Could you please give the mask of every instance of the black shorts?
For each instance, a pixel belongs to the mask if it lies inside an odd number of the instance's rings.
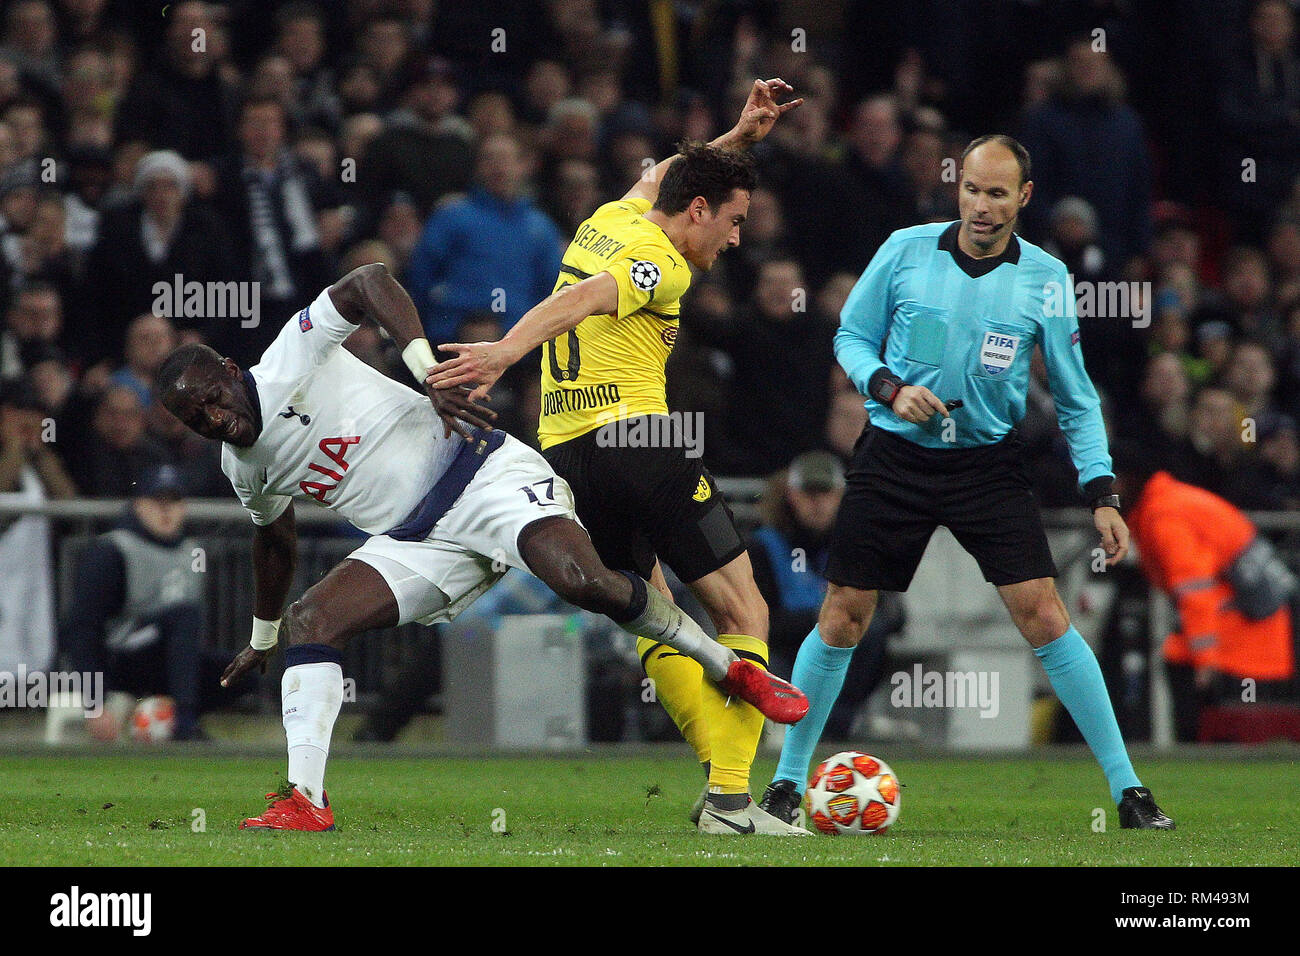
[[[1000,586],[1057,574],[1022,454],[1022,442],[1014,430],[998,444],[974,448],[932,449],[919,445],[869,425],[857,441],[847,476],[847,485],[832,533],[826,576],[831,583],[869,590],[906,591],[936,526],[946,526],[965,550],[975,558],[987,582]]]
[[[598,429],[541,451],[556,473],[568,482],[575,496],[577,515],[587,529],[602,561],[611,569],[631,571],[649,579],[657,556],[685,583],[693,582],[724,566],[746,551],[732,514],[700,458],[688,458],[683,447],[601,447]]]

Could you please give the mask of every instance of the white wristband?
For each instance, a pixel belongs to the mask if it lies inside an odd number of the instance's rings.
[[[254,616],[250,645],[254,650],[265,651],[274,648],[278,642],[278,631],[281,619],[270,621],[260,619]]]
[[[402,352],[402,359],[418,383],[423,387],[429,369],[437,364],[431,346],[427,339],[422,337],[409,342]]]

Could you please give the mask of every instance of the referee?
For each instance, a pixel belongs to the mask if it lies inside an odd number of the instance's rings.
[[[1173,829],[1174,822],[1160,811],[1132,768],[1095,655],[1072,625],[1054,586],[1055,568],[1024,462],[1016,424],[1024,415],[1032,352],[1041,347],[1059,420],[1111,567],[1128,552],[1129,533],[1121,517],[1098,397],[1084,370],[1071,280],[1062,262],[1014,235],[1013,228],[1032,191],[1029,156],[1022,145],[1004,134],[977,137],[964,151],[959,179],[959,222],[919,225],[894,232],[875,255],[845,303],[835,341],[836,357],[860,392],[867,395],[871,422],[857,442],[830,544],[828,587],[817,622],[798,652],[791,681],[810,698],[809,715],[788,731],[774,780],[761,807],[781,819],[792,819],[812,756],[854,650],[871,622],[879,590],[906,591],[935,527],[943,524],[977,561],[986,580],[996,586],[1017,627],[1041,660],[1056,693],[1071,714],[1105,773],[1123,828]]]

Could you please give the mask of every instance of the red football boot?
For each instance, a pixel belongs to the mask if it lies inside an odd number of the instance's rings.
[[[243,820],[238,829],[265,830],[283,830],[313,832],[335,831],[334,817],[325,794],[325,808],[318,808],[295,787],[286,798],[283,791],[267,794],[266,799],[274,801],[260,816]]]
[[[798,722],[808,713],[809,703],[804,693],[787,681],[769,673],[752,662],[740,659],[732,663],[725,678],[717,683],[720,690],[729,696],[738,697],[753,705],[766,717],[778,723],[791,724]]]

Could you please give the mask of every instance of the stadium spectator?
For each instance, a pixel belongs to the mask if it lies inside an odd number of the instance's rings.
[[[842,162],[829,156],[827,105],[810,100],[791,114],[791,126],[778,125],[754,153],[759,158],[763,185],[778,194],[785,221],[787,249],[796,256],[812,286],[819,286],[837,271],[859,271],[883,236],[880,232],[881,213]],[[904,180],[899,199],[909,194]]]
[[[402,96],[402,107],[389,117],[384,130],[371,141],[364,157],[358,157],[357,182],[371,211],[365,220],[368,224],[377,217],[379,204],[394,191],[404,192],[414,199],[422,218],[428,217],[437,201],[447,193],[463,190],[469,184],[474,158],[468,125],[453,114],[459,97],[451,64],[437,57],[423,62],[414,73]]]
[[[127,326],[124,353],[124,364],[110,376],[110,385],[126,387],[135,392],[143,407],[148,408],[152,403],[152,389],[154,377],[163,360],[178,344],[174,327],[168,318],[147,313],[136,318]]]
[[[75,266],[66,241],[66,216],[64,200],[58,193],[50,191],[38,195],[33,208],[30,225],[24,234],[9,233],[0,240],[0,251],[10,287],[19,287],[38,282],[53,286],[65,302],[72,297],[76,288]]]
[[[342,105],[335,87],[334,73],[325,63],[326,50],[325,21],[319,6],[309,2],[293,2],[284,5],[276,13],[276,50],[287,62],[292,72],[292,80],[296,87],[297,121],[303,124],[318,124],[327,129],[336,129],[342,115]]]
[[[767,260],[759,269],[753,305],[738,316],[722,322],[696,322],[692,330],[696,339],[722,349],[732,359],[734,374],[726,429],[732,458],[726,465],[733,474],[767,475],[786,466],[799,453],[820,447],[824,428],[832,363],[831,342],[835,329],[834,320],[812,308],[799,263],[789,258]]]
[[[1224,374],[1224,385],[1242,409],[1243,416],[1255,419],[1267,411],[1271,411],[1273,390],[1276,383],[1276,371],[1271,353],[1259,343],[1247,341],[1240,343],[1235,347]]]
[[[1173,460],[1176,447],[1187,438],[1191,386],[1185,366],[1178,355],[1172,352],[1165,352],[1152,357],[1147,364],[1138,403],[1119,403],[1115,431],[1143,449],[1144,456],[1163,467]]]
[[[1296,421],[1291,416],[1279,413],[1268,413],[1260,418],[1258,426],[1259,455],[1262,463],[1263,476],[1270,496],[1277,502],[1277,506],[1289,510],[1300,509],[1300,442],[1298,438]]]
[[[47,0],[15,0],[7,11],[2,49],[11,56],[21,72],[50,90],[58,89],[60,74],[60,60],[58,48],[58,32],[53,10]]]
[[[115,105],[110,62],[106,52],[91,45],[76,50],[68,58],[61,85],[62,107],[66,124],[70,127],[82,121],[91,122],[105,121],[110,135],[112,114]]]
[[[1168,470],[1180,480],[1207,489],[1245,510],[1274,508],[1279,504],[1271,495],[1263,470],[1252,454],[1251,436],[1257,438],[1257,429],[1246,421],[1240,403],[1224,388],[1206,387],[1199,391],[1192,404],[1187,439],[1176,444]]]
[[[1133,503],[1129,511],[1132,531],[1145,576],[1175,602],[1178,613],[1176,629],[1162,645],[1173,695],[1177,739],[1195,742],[1201,710],[1210,703],[1241,700],[1243,678],[1255,681],[1258,699],[1281,693],[1294,671],[1293,624],[1288,604],[1295,589],[1295,580],[1244,514],[1223,498],[1179,481],[1163,470],[1150,474],[1134,463],[1126,462],[1117,449],[1117,482]]]
[[[526,193],[528,166],[517,139],[508,135],[497,135],[480,144],[475,164],[475,185],[464,198],[445,203],[429,219],[411,257],[406,283],[419,310],[427,338],[436,345],[451,341],[457,327],[470,311],[486,309],[500,314],[506,331],[528,310],[550,294],[560,262],[561,237],[555,226]]]
[[[599,114],[593,105],[578,97],[570,97],[554,105],[541,132],[541,142],[544,146],[546,162],[538,177],[542,182],[549,183],[553,178],[551,171],[554,165],[567,159],[596,161],[598,148]]]
[[[33,220],[38,196],[38,182],[35,164],[30,161],[21,161],[14,164],[0,181],[0,234],[7,243],[13,237],[19,237],[29,229]],[[7,288],[12,283],[5,283]]]
[[[595,107],[599,118],[597,140],[602,148],[608,146],[614,137],[622,133],[646,132],[653,129],[652,118],[645,104],[627,99],[624,95],[622,77],[618,69],[606,63],[584,73],[579,79],[577,87],[578,96]],[[642,156],[653,156],[654,151],[646,151]]]
[[[385,205],[376,229],[377,240],[383,243],[391,260],[389,264],[391,272],[404,281],[408,275],[411,259],[422,234],[424,226],[414,202],[409,195],[399,192]],[[341,269],[345,274],[348,270],[345,266]]]
[[[100,206],[109,186],[112,170],[112,157],[105,148],[82,144],[69,148],[67,160],[68,190],[64,193],[65,213],[65,239],[68,247],[75,257],[79,271],[84,268],[85,260],[96,241],[101,221]]]
[[[186,505],[180,472],[172,466],[159,466],[143,474],[120,522],[100,537],[78,558],[73,583],[77,599],[69,604],[61,627],[60,644],[71,668],[80,673],[103,673],[106,692],[124,692],[138,698],[164,694],[175,701],[174,740],[206,739],[198,724],[199,712],[216,702],[225,656],[202,648],[204,575],[196,572],[197,541],[185,536]],[[101,740],[114,740],[120,732],[113,714],[109,710],[90,718],[92,735]]]
[[[753,295],[763,263],[773,259],[789,259],[789,252],[784,246],[787,231],[779,197],[771,190],[760,186],[752,193],[746,221],[745,241],[737,248],[729,251],[720,264],[728,283],[732,296],[740,302]],[[837,311],[826,314],[838,315]]]
[[[207,165],[217,161],[227,150],[234,131],[233,108],[237,92],[221,74],[215,48],[211,49],[216,27],[211,5],[200,0],[186,0],[172,5],[168,15],[163,50],[157,62],[137,75],[116,115],[115,142],[122,144],[141,143],[148,149],[174,150],[187,160]],[[199,171],[198,193],[207,196],[213,183],[210,168]]]
[[[944,179],[945,142],[941,130],[919,127],[906,134],[900,154],[900,162],[906,176],[908,185],[909,207],[906,218],[910,222],[929,222],[950,221],[959,217],[952,187],[952,183]]]
[[[15,674],[22,668],[41,671],[50,665],[54,649],[54,574],[52,565],[49,518],[29,514],[6,520],[0,532],[0,615],[0,672]],[[71,498],[77,492],[44,434],[43,414],[36,397],[23,382],[0,383],[0,503],[36,507],[49,500]]]
[[[54,440],[46,426],[46,416],[40,397],[28,379],[8,382],[0,394],[0,487],[0,495],[25,494],[34,484],[40,488],[39,500],[67,499],[75,496],[77,490],[54,451]]]
[[[556,167],[553,188],[544,192],[540,199],[545,205],[546,212],[556,224],[562,234],[573,234],[590,213],[602,203],[603,195],[598,171],[594,164],[584,160],[571,159],[560,162]]]
[[[287,147],[287,117],[283,106],[274,99],[246,100],[241,110],[238,131],[239,150],[223,159],[218,167],[218,185],[215,204],[231,237],[237,273],[258,283],[262,321],[255,327],[245,328],[242,322],[226,322],[212,330],[212,338],[218,349],[241,362],[256,359],[279,331],[279,317],[292,313],[308,291],[326,286],[334,276],[333,265],[322,246],[317,216],[325,201],[322,185],[312,169]]]
[[[59,18],[63,28],[62,40],[65,46],[75,46],[84,42],[89,42],[102,38],[106,32],[121,25],[121,9],[109,0],[63,0],[59,5]]]
[[[378,71],[368,63],[359,61],[352,64],[343,74],[339,84],[339,94],[344,115],[381,111],[382,107],[380,100],[382,90],[380,84]]]
[[[829,533],[845,487],[844,466],[829,452],[811,451],[798,456],[785,468],[767,481],[761,503],[762,523],[753,533],[749,547],[755,580],[769,608],[769,643],[771,670],[779,675],[789,675],[803,637],[813,627],[826,589],[824,573]]]
[[[13,135],[15,155],[15,166],[24,165],[33,175],[41,160],[53,154],[50,131],[47,121],[47,108],[33,98],[20,98],[3,107],[3,118]]]
[[[1142,121],[1136,112],[1124,103],[1123,80],[1107,53],[1094,51],[1091,39],[1078,39],[1067,45],[1062,85],[1050,101],[1025,113],[1020,139],[1033,158],[1034,201],[1025,208],[1022,225],[1027,239],[1038,242],[1048,236],[1051,212],[1062,197],[1075,195],[1088,201],[1096,211],[1101,245],[1114,269],[1122,269],[1130,259],[1145,253],[1150,242],[1152,227],[1150,208],[1150,164]]]
[[[905,202],[907,180],[899,158],[903,136],[902,125],[897,103],[892,95],[882,94],[863,101],[856,107],[845,138],[848,148],[846,163],[848,171],[860,182],[871,204],[864,213],[873,212],[884,220],[876,228],[879,237],[873,244],[873,251],[893,229],[909,223]]]
[[[1217,84],[1219,131],[1220,191],[1232,211],[1238,218],[1248,240],[1261,238],[1266,216],[1279,206],[1300,170],[1300,59],[1294,50],[1295,14],[1286,0],[1255,0],[1249,22],[1250,37],[1223,67]]]
[[[1226,252],[1222,264],[1222,298],[1206,303],[1192,316],[1196,324],[1217,320],[1227,322],[1236,337],[1255,339],[1262,342],[1271,350],[1281,349],[1283,336],[1280,321],[1277,315],[1267,257],[1263,251],[1253,246],[1237,246]]]
[[[190,169],[181,156],[174,151],[155,151],[144,156],[136,167],[134,197],[128,205],[105,212],[101,225],[99,239],[87,258],[82,313],[78,316],[74,347],[88,363],[116,357],[122,348],[127,325],[132,319],[161,305],[158,311],[183,328],[195,328],[208,337],[222,330],[221,316],[187,314],[169,290],[160,303],[158,284],[171,291],[179,274],[182,283],[228,282],[241,277],[231,256],[228,232],[210,210],[194,201]]]
[[[503,92],[489,90],[476,94],[466,106],[466,118],[472,130],[475,141],[482,141],[491,135],[499,133],[512,134],[517,132],[517,124],[514,108],[509,97]]]
[[[523,82],[521,119],[532,126],[539,126],[545,122],[556,105],[570,95],[571,81],[568,70],[559,62],[547,59],[540,59],[533,62],[528,70]]]
[[[1230,358],[1233,344],[1233,330],[1228,322],[1217,319],[1203,322],[1195,327],[1196,350],[1205,370],[1202,380],[1207,383],[1214,383],[1221,374]]]
[[[1104,253],[1098,244],[1098,225],[1096,213],[1091,204],[1081,198],[1068,196],[1059,200],[1051,212],[1048,238],[1044,241],[1043,248],[1064,262],[1076,282],[1081,279],[1097,281],[1107,277],[1107,261]]]
[[[1279,355],[1279,383],[1278,396],[1280,403],[1292,417],[1300,416],[1300,300],[1291,305],[1287,313],[1286,336],[1285,344]]]
[[[93,414],[91,432],[73,466],[74,480],[83,495],[94,498],[122,498],[130,495],[139,476],[148,468],[168,463],[165,449],[147,433],[144,410],[136,391],[124,386],[111,386],[100,397]]]
[[[63,313],[62,302],[56,288],[40,283],[32,283],[19,289],[12,298],[6,313],[6,327],[0,333],[0,379],[16,379],[24,375],[35,355],[61,340],[63,329]]]
[[[863,398],[850,386],[833,391],[825,431],[826,445],[846,464],[851,458],[854,446],[868,423],[868,417]]]
[[[844,467],[838,458],[825,451],[809,451],[795,458],[788,468],[768,480],[760,507],[764,520],[751,536],[749,551],[756,581],[769,610],[770,671],[782,677],[791,673],[803,637],[814,627],[826,588],[824,575],[829,536],[845,487]],[[903,619],[901,600],[891,592],[850,661],[843,688],[828,717],[824,739],[848,740],[856,715],[884,676],[887,638],[901,630]]]
[[[380,102],[390,108],[395,106],[402,89],[406,71],[414,54],[410,23],[398,14],[380,11],[365,23],[359,35],[357,45],[361,60],[375,70],[380,88]]]
[[[1149,255],[1152,264],[1155,280],[1168,282],[1170,269],[1176,266],[1184,267],[1199,282],[1199,270],[1201,266],[1202,246],[1199,235],[1181,215],[1168,214],[1157,221]],[[1191,307],[1198,303],[1193,301],[1187,304]]]
[[[1286,212],[1276,218],[1269,232],[1266,247],[1276,295],[1279,302],[1294,302],[1300,299],[1300,216],[1293,212]]]

